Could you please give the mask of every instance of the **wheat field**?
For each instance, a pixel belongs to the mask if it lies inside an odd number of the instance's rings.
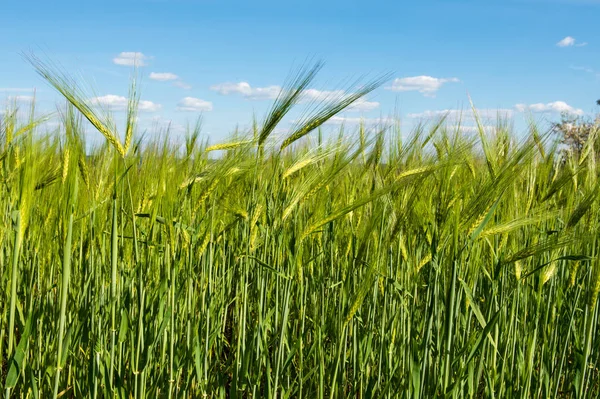
[[[0,336],[1,384],[6,398],[84,397],[155,398],[422,398],[443,397],[548,398],[555,397],[594,398],[600,396],[600,340],[597,333],[600,283],[599,245],[598,160],[600,140],[595,129],[580,152],[564,151],[556,137],[532,123],[526,132],[516,132],[500,119],[492,133],[477,119],[478,133],[470,136],[441,118],[404,133],[393,122],[374,129],[364,125],[324,135],[324,123],[382,83],[380,79],[364,86],[360,93],[315,106],[282,138],[272,134],[319,70],[319,66],[297,70],[267,115],[248,132],[239,132],[224,142],[210,145],[198,126],[190,128],[183,145],[175,145],[166,135],[141,138],[136,129],[137,89],[133,82],[124,129],[117,129],[110,114],[87,105],[81,86],[52,66],[31,57],[34,69],[66,99],[57,117],[59,127],[51,131],[40,129],[45,119],[32,108],[28,118],[10,107],[0,119]],[[89,147],[83,130],[90,124],[106,138],[103,145]]]

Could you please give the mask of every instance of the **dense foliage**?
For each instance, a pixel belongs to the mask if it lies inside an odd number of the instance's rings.
[[[200,140],[199,130],[191,130],[182,149],[167,139],[135,141],[135,89],[132,93],[124,135],[119,135],[108,117],[85,105],[79,90],[55,70],[33,59],[37,70],[68,98],[70,105],[61,112],[61,127],[53,134],[41,135],[35,117],[21,121],[11,109],[2,117],[0,151],[0,284],[0,324],[1,382],[7,397],[245,397],[414,397],[597,397],[600,393],[600,340],[597,335],[600,265],[597,259],[600,209],[597,159],[598,129],[594,129],[579,151],[562,160],[558,142],[532,128],[522,141],[501,122],[493,133],[481,129],[474,138],[441,121],[403,135],[395,125],[373,131],[363,126],[355,133],[324,139],[317,127],[355,100],[350,97],[320,106],[279,142],[270,135],[318,69],[299,72],[264,120],[250,134],[210,148]],[[86,152],[82,121],[88,119],[106,138],[106,144]]]

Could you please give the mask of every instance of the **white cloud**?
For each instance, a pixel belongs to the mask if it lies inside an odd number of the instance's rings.
[[[178,104],[177,110],[182,111],[197,112],[204,111],[213,111],[213,106],[212,102],[192,97],[184,97]]]
[[[247,82],[232,83],[228,82],[211,86],[210,89],[223,95],[240,94],[247,99],[254,100],[276,99],[283,89],[280,86],[274,85],[263,87],[253,87]],[[341,97],[346,93],[342,90],[324,91],[313,89],[306,89],[302,94],[301,101],[329,101]]]
[[[460,79],[454,77],[450,78],[438,78],[422,75],[424,76],[419,76],[400,78],[394,79],[391,86],[385,88],[389,90],[402,92],[409,91],[417,91],[427,96],[435,96],[435,93],[446,83],[453,83],[460,82]]]
[[[567,47],[575,45],[576,40],[572,37],[571,36],[567,36],[555,44],[559,47]]]
[[[155,112],[161,109],[162,107],[160,104],[154,103],[150,101],[144,100],[140,100],[138,104],[138,110],[144,112]]]
[[[428,110],[418,113],[412,113],[408,114],[408,117],[418,119],[435,119],[445,116],[447,120],[455,121],[460,120],[474,120],[474,115],[471,109],[464,110],[458,109],[446,109],[444,110]],[[477,109],[476,112],[480,119],[486,119],[509,118],[513,116],[513,109]]]
[[[588,42],[578,43],[574,37],[570,36],[567,36],[555,44],[557,45],[555,46],[562,47],[566,47],[575,46],[579,47],[586,46]]]
[[[276,99],[283,89],[275,85],[263,87],[252,87],[248,82],[230,83],[228,82],[211,86],[210,89],[223,95],[240,94],[245,98],[249,100],[271,100]],[[324,102],[336,100],[348,95],[344,90],[330,90],[332,91],[313,89],[307,89],[301,94],[300,102],[308,102],[313,101],[320,102]],[[380,106],[379,102],[366,101],[365,99],[359,99],[351,106],[347,110],[360,111],[370,111],[376,109]]]
[[[370,118],[352,117],[338,116],[334,116],[328,120],[325,124],[331,125],[354,124],[358,124],[363,123],[366,125],[390,124],[396,121],[392,118]]]
[[[21,103],[26,102],[31,102],[34,100],[34,96],[26,95],[17,95],[15,96],[9,96],[7,100],[7,102],[17,102]]]
[[[570,69],[578,71],[582,71],[588,73],[593,74],[595,73],[594,69],[586,66],[570,66]]]
[[[29,108],[33,103],[35,97],[31,95],[10,95],[5,98],[0,100],[0,115],[5,115],[7,110],[16,111],[17,118],[26,118],[30,116],[30,112]]]
[[[166,72],[163,73],[151,72],[149,76],[150,79],[160,81],[169,81],[178,80],[179,78],[177,75],[172,73]]]
[[[110,94],[103,96],[95,97],[89,100],[93,105],[100,106],[108,108],[113,111],[124,111],[127,109],[128,101],[127,97],[115,95]],[[161,105],[150,101],[144,100],[140,100],[138,104],[138,110],[141,112],[155,112],[161,109]]]
[[[379,108],[380,104],[379,102],[372,101],[368,101],[364,99],[361,98],[356,101],[350,106],[346,109],[349,111],[368,112],[376,109]]]
[[[301,101],[310,101],[325,102],[340,99],[348,95],[344,90],[323,91],[315,89],[306,89],[303,93]],[[363,112],[371,111],[378,108],[381,104],[377,102],[368,101],[363,98],[360,98],[347,108],[348,111],[354,111]]]
[[[108,95],[95,97],[90,99],[89,102],[95,105],[100,106],[106,106],[111,108],[114,110],[125,110],[127,107],[128,101],[126,97],[116,95],[112,95]]]
[[[153,80],[165,82],[168,81],[173,81],[172,85],[176,87],[182,88],[187,90],[191,89],[191,85],[188,84],[181,80],[179,76],[173,73],[167,72],[150,72],[149,78]]]
[[[0,88],[0,92],[4,92],[8,93],[9,92],[32,92],[36,89],[30,88]]]
[[[155,132],[162,132],[169,131],[170,133],[181,134],[185,133],[187,130],[185,126],[171,119],[160,116],[154,116],[150,118],[141,118],[138,122],[139,126],[150,131]]]
[[[556,102],[529,104],[516,104],[512,109],[508,108],[488,109],[476,109],[477,114],[481,120],[485,120],[490,119],[495,120],[499,118],[504,119],[513,117],[515,112],[524,112],[528,111],[536,113],[558,113],[565,112],[577,115],[584,115],[583,110],[575,108],[562,101],[554,101]],[[407,116],[414,119],[424,119],[428,120],[437,119],[445,116],[446,121],[473,121],[475,118],[472,109],[446,109],[442,110],[428,110],[417,113],[409,113]]]
[[[305,89],[302,95],[304,101],[329,101],[337,99],[344,96],[345,94],[344,90],[323,91],[315,89]]]
[[[515,105],[515,109],[520,112],[530,111],[536,113],[567,113],[575,115],[583,115],[584,111],[581,109],[575,108],[562,101],[555,101],[548,103],[537,103],[528,105],[526,104],[519,104]]]
[[[256,100],[275,99],[281,91],[281,87],[276,85],[264,87],[253,87],[247,82],[231,83],[227,82],[211,86],[210,89],[223,95],[236,94],[240,94],[247,99]]]
[[[590,67],[586,66],[571,66],[569,67],[573,70],[580,71],[590,74],[594,75],[598,78],[600,78],[600,72]]]
[[[113,58],[113,63],[118,65],[129,66],[143,66],[147,65],[147,61],[150,57],[147,56],[140,52],[121,52],[117,57]]]
[[[326,102],[340,99],[348,95],[350,95],[343,90],[323,91],[315,89],[307,89],[303,92],[302,101],[309,101]],[[362,111],[366,112],[376,109],[380,106],[379,102],[368,101],[363,98],[360,98],[347,108],[348,111]]]
[[[480,126],[466,125],[451,125],[446,127],[451,130],[459,130],[463,133],[468,134],[472,134],[479,133]],[[480,127],[484,130],[483,131],[489,134],[490,134],[496,131],[497,127],[496,126],[488,125],[483,125]]]

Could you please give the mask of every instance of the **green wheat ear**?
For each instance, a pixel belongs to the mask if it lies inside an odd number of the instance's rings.
[[[134,70],[133,78],[131,79],[131,83],[129,91],[127,107],[127,116],[125,132],[125,139],[123,147],[123,153],[127,154],[130,148],[136,125],[139,102],[140,97],[137,88],[137,74]]]
[[[293,143],[321,126],[328,121],[334,116],[340,113],[360,99],[382,85],[387,80],[387,76],[362,86],[359,90],[354,93],[342,96],[341,98],[335,98],[326,100],[324,105],[320,107],[311,115],[307,116],[283,142],[280,147],[280,151],[291,145]]]
[[[258,136],[257,143],[260,149],[276,127],[284,117],[294,106],[300,100],[303,93],[314,79],[323,66],[323,63],[317,62],[313,67],[302,67],[290,77],[288,83],[284,85],[282,89],[270,110],[260,130],[257,130]]]
[[[54,65],[43,61],[37,58],[34,54],[25,55],[25,57],[35,69],[38,74],[60,93],[64,96],[66,100],[76,108],[106,139],[123,158],[127,152],[122,144],[114,127],[109,118],[100,116],[94,109],[85,95],[84,92],[74,79],[67,75]],[[135,115],[137,104],[135,89],[131,91],[128,106],[128,115],[127,134],[130,141],[133,131],[133,122]],[[136,87],[134,83],[131,87]]]

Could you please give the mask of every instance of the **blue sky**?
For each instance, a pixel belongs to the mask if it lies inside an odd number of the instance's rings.
[[[353,91],[349,84],[362,77],[364,81],[390,72],[391,79],[354,108],[332,122],[351,125],[362,118],[370,123],[391,115],[399,116],[407,130],[422,118],[434,118],[442,112],[468,108],[468,94],[490,122],[498,112],[513,117],[516,127],[522,129],[528,115],[542,121],[557,119],[562,109],[585,116],[597,111],[594,103],[600,96],[600,36],[597,30],[600,1],[591,0],[415,1],[254,1],[250,2],[185,0],[27,1],[5,2],[0,13],[0,98],[16,96],[24,103],[35,87],[40,111],[53,110],[60,101],[55,92],[40,79],[21,54],[29,51],[60,64],[67,72],[81,77],[95,89],[89,96],[119,113],[134,62],[140,63],[142,111],[139,116],[141,128],[172,121],[175,135],[188,123],[203,115],[203,131],[215,142],[224,138],[238,125],[247,126],[255,114],[260,120],[292,69],[312,58],[326,63],[305,99],[319,100],[339,94],[336,90]],[[283,129],[293,123],[294,113],[282,125]]]

